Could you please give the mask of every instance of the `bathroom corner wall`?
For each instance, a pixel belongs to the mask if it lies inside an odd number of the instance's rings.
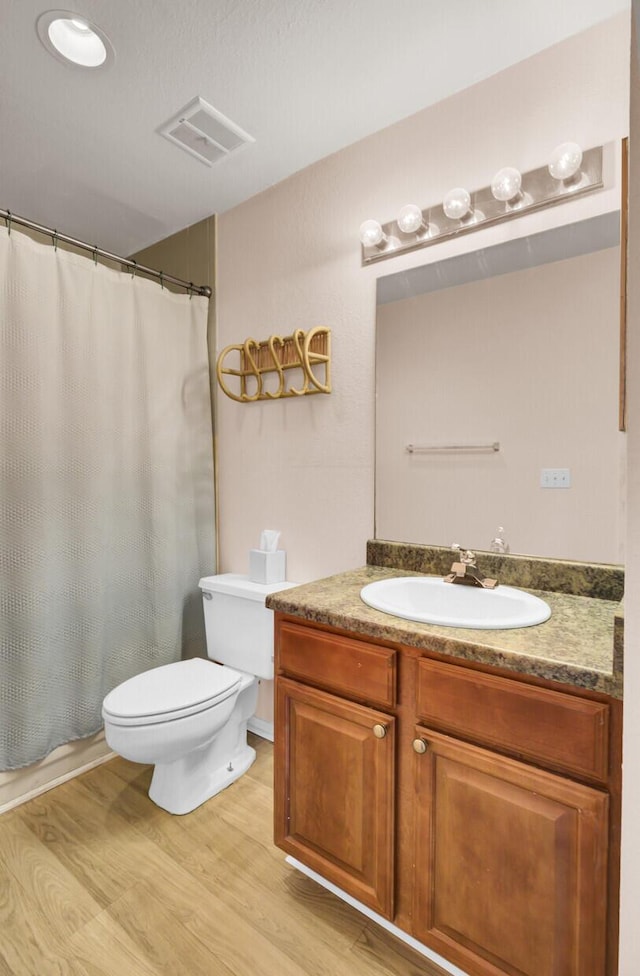
[[[130,256],[141,264],[153,269],[160,270],[198,286],[207,285],[212,288],[213,293],[209,305],[207,328],[210,368],[212,414],[214,441],[214,460],[217,452],[216,439],[215,400],[216,302],[215,288],[216,268],[216,215],[207,218],[176,233],[139,252]],[[218,498],[217,480],[218,466],[214,463],[215,497]],[[216,527],[212,526],[215,536],[215,552],[218,553],[218,537]],[[217,572],[216,566],[211,566],[210,573]]]
[[[215,273],[215,215],[182,230],[131,256],[134,260],[151,268],[159,270],[197,285],[208,285],[213,288]]]
[[[628,16],[623,13],[313,165],[218,218],[218,347],[323,324],[333,330],[332,394],[270,402],[236,403],[217,392],[221,570],[247,572],[248,552],[265,526],[280,529],[288,558],[288,579],[304,581],[361,565],[365,560],[365,540],[374,533],[374,384],[375,278],[381,275],[619,208],[619,176],[614,171],[610,190],[366,268],[361,267],[357,227],[368,216],[387,221],[409,200],[424,206],[438,202],[453,185],[486,186],[501,165],[518,165],[523,171],[542,165],[555,144],[573,138],[585,147],[618,141],[628,133]]]

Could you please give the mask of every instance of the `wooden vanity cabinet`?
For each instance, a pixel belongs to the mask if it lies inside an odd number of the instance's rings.
[[[615,703],[603,696],[583,694],[439,659],[415,648],[381,644],[276,614],[276,758],[275,762],[276,844],[472,976],[614,976],[616,866],[607,860],[619,817],[619,779],[614,770],[619,756],[611,741],[620,733],[618,720],[610,721]]]
[[[275,839],[281,848],[384,917],[393,918],[394,909],[395,718],[393,714],[278,675],[276,683]],[[328,635],[293,624],[281,624],[277,643],[278,669],[360,700],[391,706],[395,695],[395,651]]]

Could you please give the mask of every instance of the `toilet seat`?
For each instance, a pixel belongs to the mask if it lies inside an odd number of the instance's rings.
[[[201,712],[218,704],[237,692],[243,677],[241,673],[225,665],[219,665],[200,657],[161,666],[134,676],[113,689],[104,699],[102,713],[112,724],[123,726],[138,726],[171,721]]]

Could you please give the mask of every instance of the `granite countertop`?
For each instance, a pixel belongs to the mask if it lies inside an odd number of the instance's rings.
[[[359,596],[361,588],[369,582],[392,577],[424,574],[395,566],[368,565],[361,568],[271,594],[266,602],[270,609],[370,637],[434,651],[454,658],[478,662],[576,687],[602,692],[622,699],[622,665],[623,619],[620,599],[606,599],[553,590],[525,588],[548,602],[552,612],[549,620],[536,626],[510,630],[473,630],[417,623],[383,613],[366,606]]]

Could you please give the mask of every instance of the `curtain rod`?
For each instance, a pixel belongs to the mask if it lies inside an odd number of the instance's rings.
[[[131,259],[117,255],[102,249],[95,245],[91,245],[63,234],[54,229],[46,227],[26,218],[15,215],[11,211],[0,209],[0,218],[4,218],[9,232],[13,223],[36,231],[51,238],[54,245],[59,241],[93,253],[94,259],[99,256],[120,263],[133,270],[134,276],[138,271],[159,280],[161,284],[167,282],[183,288],[189,292],[209,298],[213,292],[209,286],[197,286],[192,283],[157,270],[146,267]]]

